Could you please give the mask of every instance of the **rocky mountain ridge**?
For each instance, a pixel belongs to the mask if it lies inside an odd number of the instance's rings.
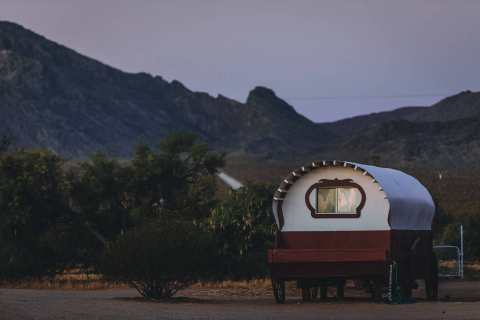
[[[214,148],[232,154],[241,154],[267,160],[292,161],[327,158],[347,159],[381,164],[453,166],[475,166],[480,155],[480,93],[466,91],[445,99],[429,107],[409,107],[347,119],[330,123],[315,123],[296,112],[294,108],[265,87],[256,87],[249,94],[245,104],[223,96],[213,97],[206,93],[192,91],[176,80],[169,82],[160,77],[142,73],[127,73],[106,65],[47,39],[14,23],[0,21],[0,134],[12,135],[19,147],[46,148],[70,158],[82,158],[99,151],[118,157],[128,157],[137,143],[156,145],[161,138],[172,132],[184,131],[193,132]]]

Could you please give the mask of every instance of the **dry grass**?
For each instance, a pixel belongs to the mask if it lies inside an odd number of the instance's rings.
[[[78,269],[74,269],[72,270],[68,270],[51,278],[49,277],[38,279],[25,280],[19,281],[5,282],[0,284],[0,287],[6,288],[27,289],[40,289],[85,290],[96,290],[116,288],[126,288],[129,286],[123,283],[107,281],[103,279],[101,275],[92,273],[87,273]]]
[[[127,288],[128,286],[122,283],[110,282],[97,280],[99,281],[69,280],[44,279],[40,279],[38,280],[34,280],[2,283],[0,287],[4,288],[27,289],[49,289],[72,290],[99,290],[117,288]]]
[[[101,275],[93,273],[86,273],[81,270],[68,270],[52,278],[37,279],[33,280],[1,283],[0,287],[5,288],[30,289],[50,289],[73,290],[96,290],[120,288],[129,288],[128,284],[103,280]],[[222,291],[224,294],[254,296],[271,295],[271,280],[268,278],[264,278],[247,281],[200,282],[185,290],[192,290],[198,292],[211,292]],[[480,280],[480,261],[465,262],[464,272],[466,280]],[[440,261],[440,268],[449,269],[455,268],[455,261]],[[287,282],[287,290],[292,294],[297,293],[295,282]],[[353,287],[350,281],[347,286]]]
[[[13,282],[7,282],[0,284],[0,287],[6,288],[29,289],[55,289],[88,290],[96,290],[118,288],[127,288],[128,284],[117,282],[105,281],[101,275],[92,273],[86,273],[80,270],[68,270],[51,278],[47,278],[28,280]],[[190,289],[227,290],[251,290],[258,291],[271,290],[271,279],[258,279],[247,281],[232,281],[210,282],[200,282],[193,285]]]
[[[464,269],[464,275],[465,279],[470,280],[480,280],[480,261],[468,261],[470,262],[465,262]],[[446,260],[444,261],[440,261],[439,266],[440,270],[444,272],[448,272],[452,273],[456,270],[457,266],[457,262],[454,260]]]
[[[472,261],[474,262],[470,262],[466,264],[465,263],[465,268],[467,268],[471,270],[471,271],[480,272],[480,261]]]
[[[79,272],[78,270],[69,270],[52,278],[48,278],[23,281],[2,283],[0,287],[4,288],[27,289],[86,290],[99,290],[108,289],[129,288],[128,284],[117,282],[112,282],[104,280],[101,275],[96,274]],[[271,295],[271,279],[256,279],[249,281],[233,281],[211,282],[201,282],[197,283],[184,291],[188,292],[193,291],[197,295],[204,295],[220,294],[225,295],[258,296]],[[294,290],[294,284],[291,284],[291,290]]]
[[[475,261],[471,262],[465,263],[464,270],[464,274],[466,279],[471,280],[480,280],[480,261]]]
[[[251,296],[249,297],[266,296],[271,295],[271,283],[270,279],[255,279],[257,280],[245,281],[232,281],[210,282],[202,282],[195,284],[189,288],[178,294],[180,295],[185,294],[199,297],[200,296]]]
[[[200,288],[223,289],[246,289],[254,287],[255,288],[271,288],[271,281],[268,277],[263,279],[256,279],[248,281],[233,281],[211,282],[201,282],[193,285],[192,288]]]

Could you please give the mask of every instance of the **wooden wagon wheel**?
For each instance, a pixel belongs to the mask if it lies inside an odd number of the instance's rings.
[[[306,302],[309,301],[311,301],[312,296],[311,291],[312,290],[308,287],[305,287],[301,289],[302,291],[302,300]]]
[[[324,300],[325,299],[327,299],[328,293],[328,286],[326,285],[321,285],[320,288],[320,298]]]
[[[341,300],[345,299],[344,298],[345,280],[340,280],[339,282],[338,280],[336,287],[337,299]]]
[[[281,280],[272,279],[272,284],[275,301],[280,304],[283,304],[285,301],[285,281]]]
[[[382,295],[385,289],[386,285],[385,281],[381,279],[375,279],[371,281],[371,292],[372,300],[376,302],[381,302],[382,300]]]
[[[318,296],[319,291],[319,287],[313,286],[315,287],[308,287],[302,288],[302,300],[305,301],[310,301],[315,300]]]
[[[427,300],[436,300],[438,297],[438,262],[435,253],[433,253],[432,256],[429,269],[425,280],[425,291]]]

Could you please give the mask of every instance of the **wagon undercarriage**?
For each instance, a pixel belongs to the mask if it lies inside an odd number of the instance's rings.
[[[369,292],[374,301],[393,301],[395,294],[397,295],[397,301],[407,301],[411,298],[412,292],[417,286],[416,280],[421,280],[425,282],[425,289],[426,299],[432,300],[437,298],[438,284],[436,258],[432,255],[429,263],[413,263],[407,259],[399,262],[388,260],[387,255],[379,250],[348,250],[341,252],[329,250],[317,250],[311,249],[303,250],[281,249],[271,249],[268,254],[274,296],[277,303],[284,303],[286,298],[285,281],[296,281],[297,285],[302,291],[302,299],[306,302],[317,298],[326,299],[328,287],[336,287],[336,299],[343,299],[346,280],[352,280]]]

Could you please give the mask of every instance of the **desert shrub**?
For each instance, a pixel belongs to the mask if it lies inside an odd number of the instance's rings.
[[[215,249],[210,235],[203,229],[188,221],[168,219],[157,219],[129,231],[109,245],[101,267],[102,273],[109,279],[127,282],[136,289],[144,297],[154,299],[162,299],[171,298],[177,291],[187,287],[198,280],[209,278],[216,268],[218,261],[215,256]]]
[[[455,223],[451,223],[445,226],[442,231],[439,243],[451,245],[460,246],[460,239],[459,230],[460,224],[463,224],[464,230],[464,252],[466,260],[472,260],[477,259],[480,255],[480,234],[478,231],[480,227],[480,216],[476,214],[470,214],[468,215],[463,215],[455,220]]]
[[[266,261],[267,251],[272,244],[275,227],[271,209],[272,189],[269,185],[252,184],[235,191],[230,191],[226,198],[213,209],[207,223],[207,228],[214,234],[222,264],[219,275],[224,277],[248,279],[265,276],[268,272]]]

